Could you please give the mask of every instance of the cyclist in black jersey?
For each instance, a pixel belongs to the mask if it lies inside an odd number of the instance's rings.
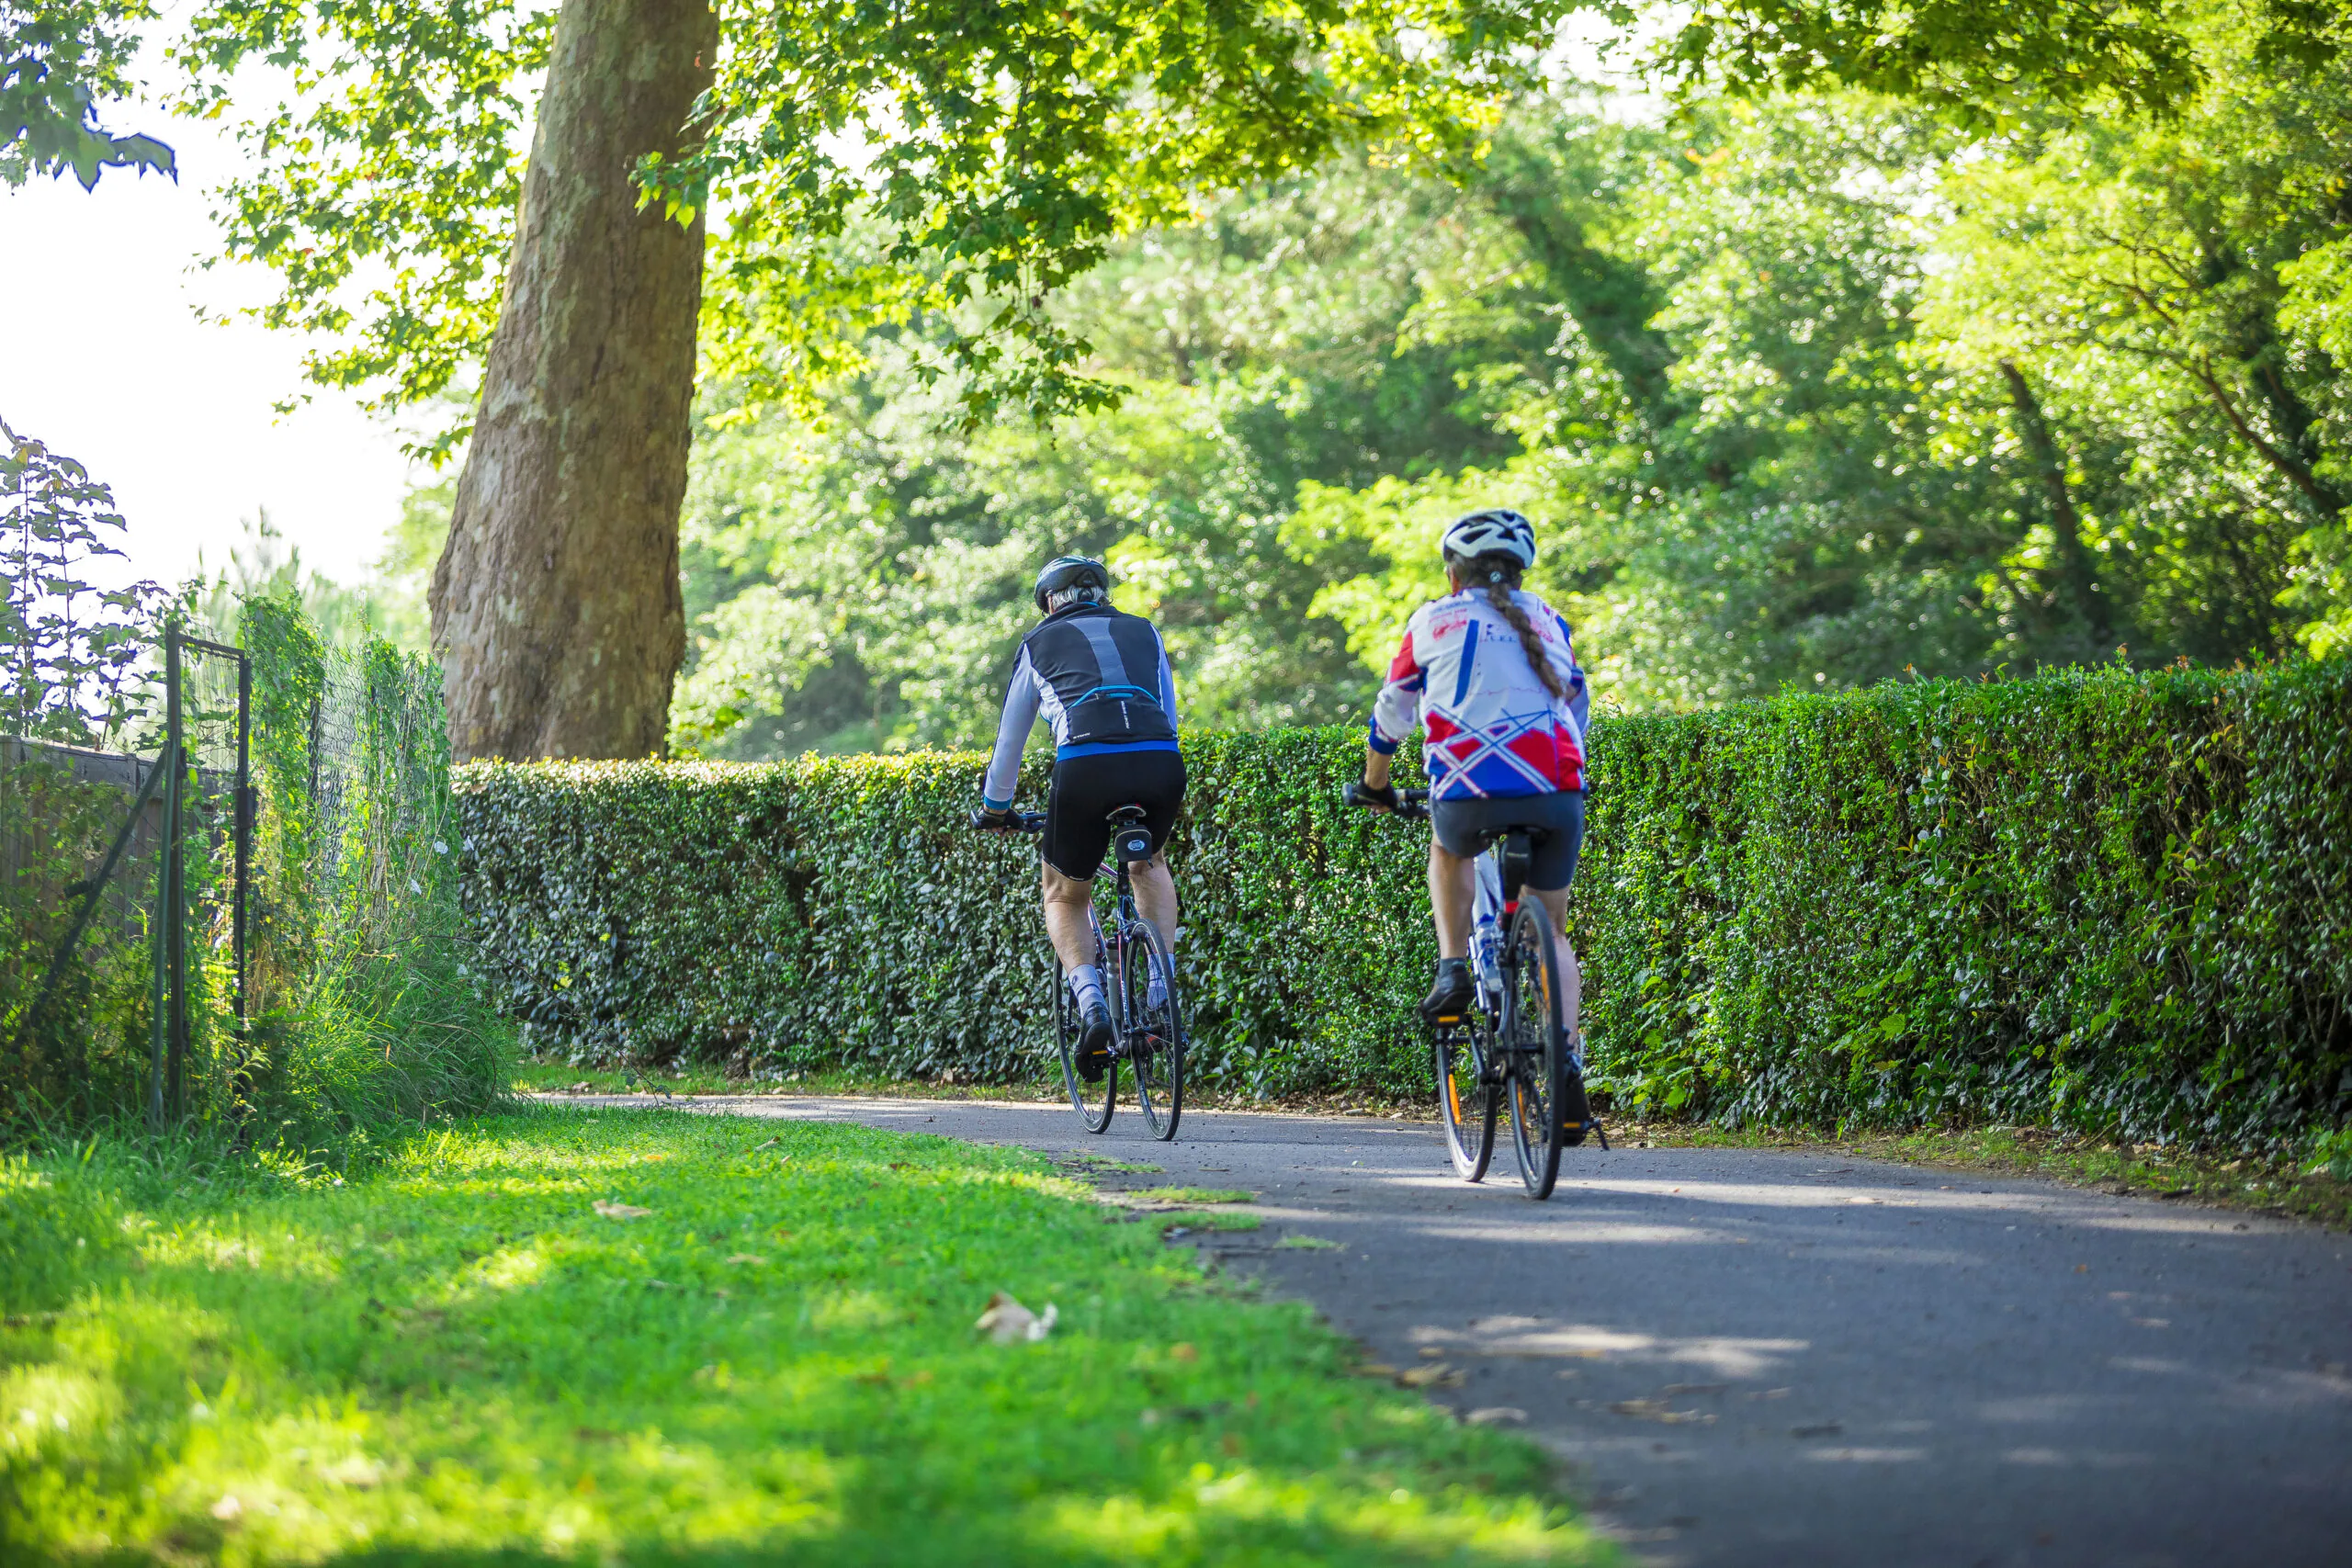
[[[1080,1068],[1090,1081],[1100,1079],[1114,1032],[1096,963],[1096,943],[1090,919],[1092,881],[1110,842],[1109,814],[1122,805],[1141,805],[1155,853],[1131,874],[1136,907],[1174,952],[1179,908],[1164,850],[1182,798],[1186,777],[1178,747],[1175,691],[1164,644],[1149,620],[1116,610],[1109,603],[1110,577],[1102,562],[1062,556],[1041,570],[1032,596],[1045,618],[1024,639],[1015,661],[974,828],[1008,831],[1019,824],[1012,809],[1023,752],[1033,725],[1043,715],[1057,748],[1042,845],[1042,903],[1046,930],[1067,974],[1080,1019]],[[1152,976],[1153,1006],[1170,977]]]

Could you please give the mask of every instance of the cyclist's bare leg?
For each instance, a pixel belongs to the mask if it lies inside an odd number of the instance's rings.
[[[1532,896],[1539,901],[1551,920],[1555,933],[1555,946],[1563,987],[1563,1022],[1572,1039],[1577,1030],[1580,1011],[1580,968],[1566,933],[1566,910],[1567,888],[1555,890],[1527,889],[1523,896]]]
[[[1453,856],[1433,839],[1430,844],[1428,884],[1441,959],[1466,959],[1473,921],[1476,879],[1475,861]]]
[[[1047,863],[1042,866],[1042,908],[1049,939],[1067,973],[1098,961],[1094,931],[1089,917],[1091,901],[1091,883],[1069,877]]]
[[[1179,903],[1171,874],[1163,852],[1130,870],[1130,881],[1138,912],[1158,931],[1172,954],[1175,951]]]

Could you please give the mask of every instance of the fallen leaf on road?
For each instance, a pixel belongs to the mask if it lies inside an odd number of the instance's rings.
[[[1528,1417],[1524,1410],[1514,1407],[1484,1407],[1471,1411],[1464,1418],[1467,1424],[1479,1426],[1524,1424]]]
[[[654,1212],[648,1208],[604,1200],[596,1200],[594,1204],[594,1211],[601,1216],[617,1220],[628,1220],[649,1216]]]
[[[1057,1307],[1050,1302],[1042,1314],[1034,1314],[1007,1292],[1000,1291],[992,1294],[982,1314],[975,1321],[975,1329],[987,1332],[998,1345],[1042,1341],[1050,1332],[1057,1317]]]
[[[1636,1399],[1613,1403],[1607,1407],[1613,1413],[1668,1424],[1711,1424],[1716,1419],[1713,1414],[1691,1411],[1675,1411],[1669,1408],[1666,1401],[1655,1399]]]
[[[1373,1378],[1388,1379],[1396,1376],[1396,1369],[1390,1365],[1379,1362],[1366,1362],[1358,1365],[1354,1370],[1356,1375]]]
[[[1459,1386],[1464,1380],[1464,1373],[1441,1362],[1410,1368],[1396,1376],[1396,1380],[1401,1385],[1410,1388],[1420,1388],[1431,1386]]]
[[[1724,1393],[1730,1386],[1725,1383],[1717,1382],[1713,1383],[1675,1383],[1667,1385],[1662,1391],[1664,1395],[1670,1397],[1679,1395]]]

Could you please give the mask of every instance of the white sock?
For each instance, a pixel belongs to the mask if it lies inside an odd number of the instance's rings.
[[[1091,964],[1078,967],[1069,974],[1069,983],[1072,997],[1082,1014],[1091,1000],[1100,1002],[1103,998],[1099,968]]]

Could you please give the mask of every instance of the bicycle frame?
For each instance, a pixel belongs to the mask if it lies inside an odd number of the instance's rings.
[[[1468,957],[1478,994],[1472,1004],[1482,1028],[1440,1020],[1438,1070],[1444,1077],[1446,1054],[1456,1043],[1468,1048],[1476,1064],[1476,1082],[1491,1093],[1510,1092],[1516,1106],[1522,1084],[1533,1084],[1551,1069],[1542,1065],[1549,1046],[1527,1043],[1515,1017],[1521,992],[1523,957],[1518,943],[1506,935],[1517,917],[1533,852],[1532,834],[1523,829],[1503,832],[1486,852],[1476,857],[1474,895]],[[1409,820],[1427,821],[1430,814],[1427,790],[1408,790],[1398,795],[1396,814]],[[1575,1082],[1581,1083],[1584,1067],[1580,1036],[1573,1029],[1562,1031],[1561,1054]],[[1487,1140],[1483,1134],[1475,1157],[1456,1151],[1456,1163],[1473,1181],[1485,1170]],[[1529,1179],[1537,1197],[1549,1195],[1551,1176]],[[1449,1113],[1449,1142],[1458,1142],[1459,1105]],[[1596,1118],[1589,1122],[1602,1149],[1608,1148],[1607,1136]]]
[[[1176,987],[1173,955],[1165,941],[1136,907],[1133,868],[1155,852],[1139,806],[1128,805],[1113,811],[1110,851],[1096,872],[1112,877],[1114,898],[1107,919],[1091,894],[1086,902],[1087,922],[1107,1007],[1114,1021],[1116,1042],[1102,1075],[1099,1108],[1082,1087],[1082,1071],[1071,1060],[1072,1021],[1064,987],[1057,978],[1052,1000],[1063,1057],[1065,1087],[1089,1132],[1100,1133],[1107,1126],[1115,1100],[1119,1064],[1125,1061],[1133,1074],[1137,1101],[1157,1139],[1172,1139],[1181,1122],[1183,1043],[1182,1007]],[[1046,822],[1043,814],[1023,814],[1016,822],[1024,831],[1042,832]]]

